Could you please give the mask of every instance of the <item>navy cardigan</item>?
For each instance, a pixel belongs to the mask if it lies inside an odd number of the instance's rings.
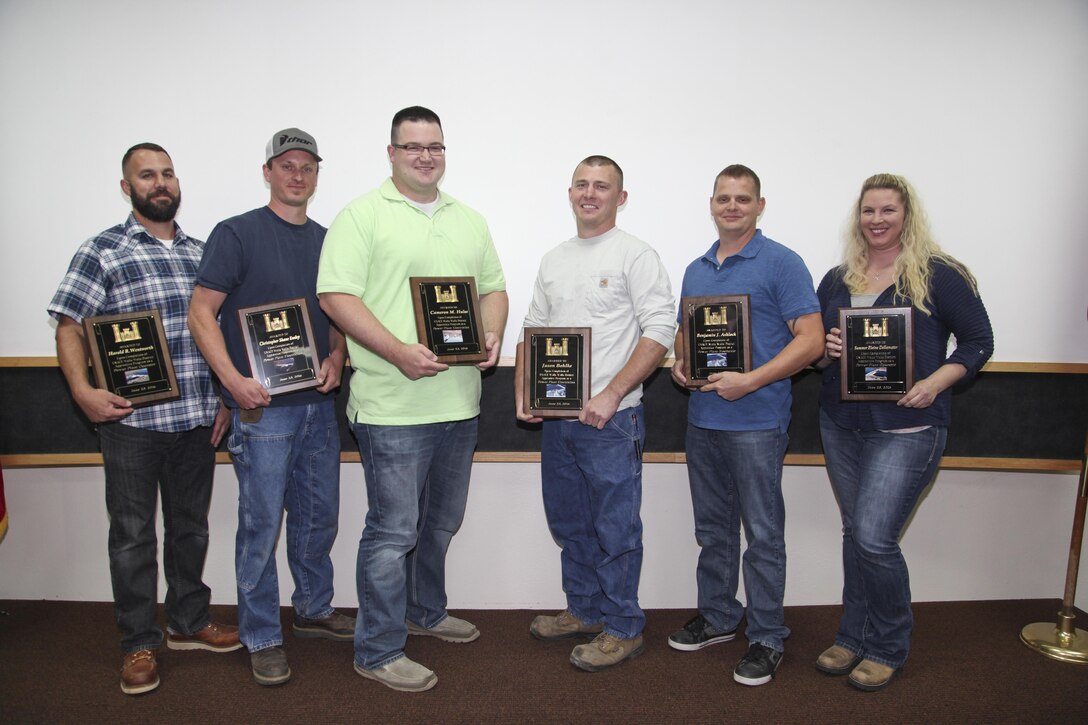
[[[915,381],[928,377],[944,363],[960,363],[968,370],[962,381],[971,380],[993,353],[993,332],[987,312],[981,300],[957,269],[935,259],[930,268],[928,315],[916,309],[914,316]],[[850,430],[891,430],[925,425],[948,426],[951,416],[951,388],[940,393],[931,406],[922,409],[899,407],[894,401],[842,402],[840,392],[840,366],[837,360],[823,370],[821,408],[839,425]],[[838,309],[851,306],[850,293],[843,280],[843,267],[835,267],[825,275],[816,292],[821,306],[825,331],[838,326]],[[879,295],[873,306],[910,306],[912,301],[894,296],[894,284]],[[946,354],[950,334],[955,336],[957,348],[950,354]]]

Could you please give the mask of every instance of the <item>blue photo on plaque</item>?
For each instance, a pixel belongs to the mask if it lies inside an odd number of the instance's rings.
[[[888,381],[888,372],[886,367],[865,367],[864,378],[867,381]]]
[[[129,384],[149,382],[150,380],[150,371],[147,367],[133,370],[125,371],[125,382]]]
[[[706,367],[728,367],[728,355],[724,353],[708,353],[706,359]]]

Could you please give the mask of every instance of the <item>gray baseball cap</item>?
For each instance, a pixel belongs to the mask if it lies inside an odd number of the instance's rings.
[[[322,159],[318,154],[318,149],[315,139],[309,134],[297,128],[288,128],[274,134],[266,146],[266,162],[290,150],[298,149],[306,151],[313,155],[317,161],[321,163]]]

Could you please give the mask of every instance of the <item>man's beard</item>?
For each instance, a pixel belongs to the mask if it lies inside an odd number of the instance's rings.
[[[181,196],[180,189],[176,196],[165,190],[160,189],[152,192],[146,197],[141,197],[135,193],[131,197],[133,208],[146,218],[154,222],[169,222],[174,219],[181,202]],[[153,202],[152,198],[163,194],[168,195],[172,201],[168,204],[163,204],[157,200]]]

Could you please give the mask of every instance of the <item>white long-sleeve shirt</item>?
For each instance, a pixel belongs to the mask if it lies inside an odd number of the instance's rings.
[[[667,271],[652,247],[617,227],[599,236],[585,239],[575,237],[550,250],[542,259],[523,327],[588,327],[592,328],[591,349],[591,395],[597,395],[626,364],[642,336],[657,342],[667,349],[673,344],[676,328],[676,305]],[[621,401],[619,410],[637,405],[641,400],[643,388],[640,384]]]

